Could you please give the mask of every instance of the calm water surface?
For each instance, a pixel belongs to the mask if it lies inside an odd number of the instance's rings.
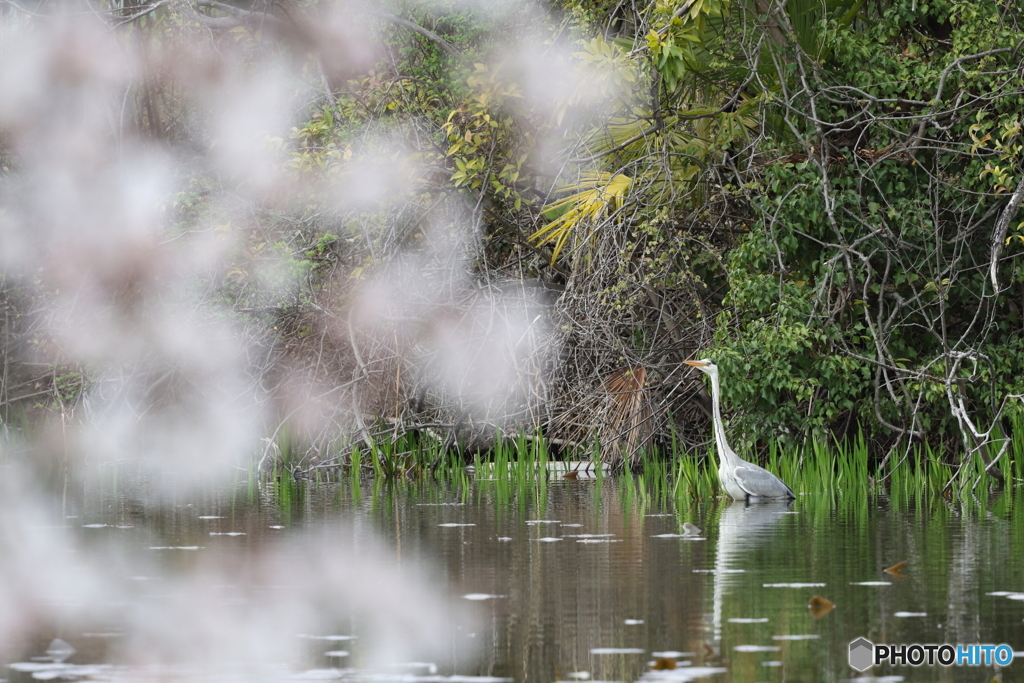
[[[309,560],[309,545],[297,545],[281,572],[300,576],[358,567],[368,547],[389,567],[351,575],[370,607],[330,603],[330,589],[295,600],[311,603],[308,628],[287,636],[302,640],[301,656],[280,662],[279,680],[353,678],[368,659],[366,632],[392,624],[389,611],[405,579],[429,568],[425,582],[445,599],[415,608],[439,612],[443,646],[429,661],[394,661],[379,680],[434,681],[450,676],[542,683],[571,680],[843,681],[861,676],[847,665],[848,644],[861,635],[876,643],[1007,643],[1021,657],[1009,667],[875,667],[864,680],[1024,681],[1024,524],[1015,513],[1022,502],[1004,498],[953,505],[945,501],[897,501],[861,495],[838,502],[804,494],[792,505],[755,505],[686,499],[657,501],[618,477],[600,480],[550,480],[517,489],[498,481],[387,484],[358,480],[297,488],[240,486],[151,505],[142,485],[120,481],[86,486],[50,503],[74,543],[67,552],[111,557],[110,581],[119,586],[116,599],[101,595],[54,621],[25,619],[0,677],[12,683],[42,679],[167,680],[188,677],[173,669],[139,669],[124,642],[139,638],[131,614],[154,604],[173,616],[177,600],[196,600],[196,592],[175,593],[175,577],[200,571],[213,556],[230,568],[209,581],[204,599],[258,615],[281,578],[256,560],[267,549],[307,539],[338,554]],[[808,607],[815,595],[836,604],[831,610]],[[683,523],[699,526],[699,535],[684,532]],[[224,581],[224,576],[246,576],[245,582]],[[905,561],[898,573],[883,569]],[[388,638],[404,638],[400,627]]]

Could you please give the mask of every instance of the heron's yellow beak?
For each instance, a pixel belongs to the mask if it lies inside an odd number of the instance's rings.
[[[685,364],[690,365],[696,367],[702,367],[708,364],[704,361],[683,361]]]

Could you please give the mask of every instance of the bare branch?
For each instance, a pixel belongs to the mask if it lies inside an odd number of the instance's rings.
[[[993,231],[991,244],[990,275],[994,295],[998,295],[1000,291],[998,279],[998,262],[1003,250],[1010,223],[1016,215],[1021,202],[1024,198],[1024,177],[1022,177],[1008,203],[999,218]]]

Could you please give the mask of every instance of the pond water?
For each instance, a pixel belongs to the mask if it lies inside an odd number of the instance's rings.
[[[452,482],[386,482],[358,479],[302,486],[241,484],[154,500],[143,483],[111,478],[37,496],[15,516],[5,509],[0,565],[0,679],[18,683],[36,680],[341,680],[551,683],[572,680],[625,681],[955,681],[1024,680],[1024,524],[1016,513],[1022,501],[1004,497],[954,504],[941,500],[894,501],[885,497],[801,495],[792,505],[758,505],[651,495],[624,478],[542,479],[520,486],[465,475]],[[879,665],[860,675],[847,664],[849,643],[859,637],[886,644],[1008,644],[1020,657],[1007,668]]]

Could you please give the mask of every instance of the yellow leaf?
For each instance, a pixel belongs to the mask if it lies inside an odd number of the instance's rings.
[[[622,174],[613,175],[606,172],[588,172],[581,175],[580,180],[570,188],[575,192],[544,207],[543,213],[565,211],[530,236],[530,240],[536,242],[538,246],[548,243],[553,243],[552,264],[556,261],[569,240],[575,235],[579,243],[583,243],[586,236],[591,236],[596,223],[617,211],[621,207],[634,179]],[[585,236],[577,234],[585,232]]]

